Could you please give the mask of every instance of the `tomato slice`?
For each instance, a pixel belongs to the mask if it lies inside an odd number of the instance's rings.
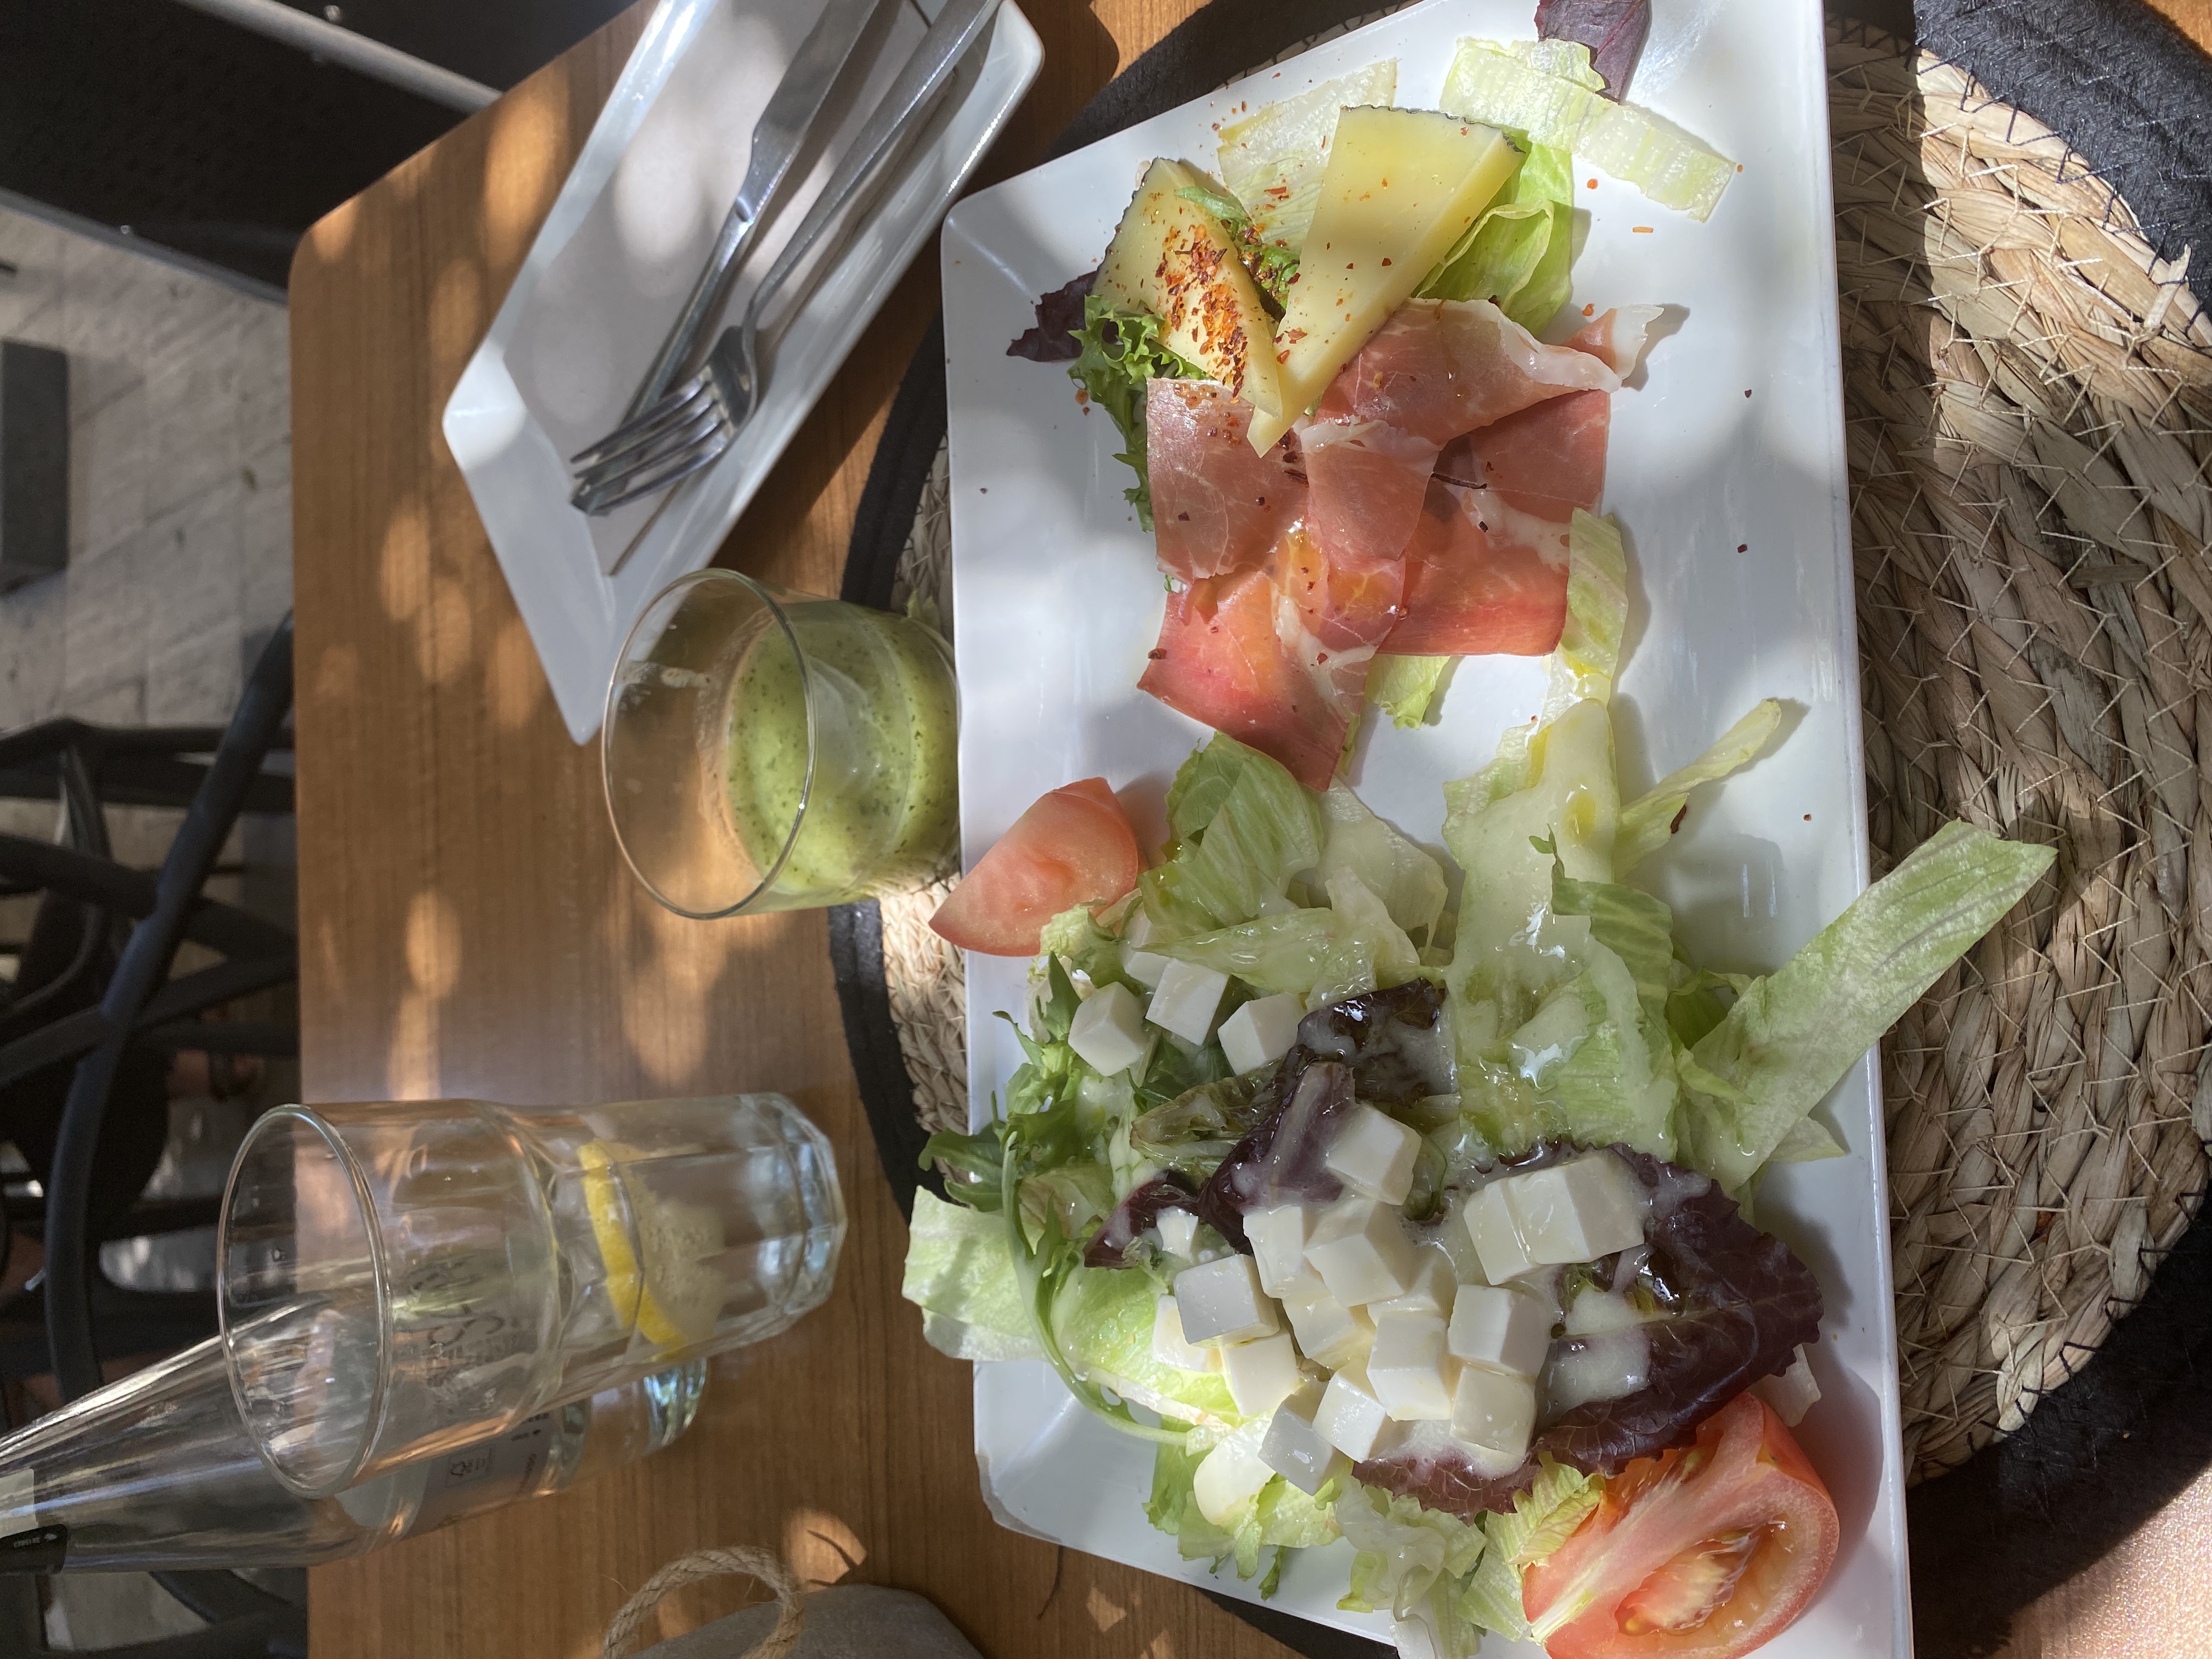
[[[956,945],[987,954],[1025,957],[1037,952],[1042,927],[1054,916],[1080,903],[1097,908],[1126,896],[1135,885],[1143,862],[1133,830],[1103,777],[1093,777],[1053,790],[1032,805],[980,860],[930,920],[933,929]]]
[[[1608,1480],[1598,1506],[1561,1547],[1528,1571],[1523,1582],[1523,1610],[1552,1659],[1736,1659],[1775,1637],[1800,1614],[1823,1582],[1838,1548],[1838,1524],[1830,1496],[1785,1426],[1763,1401],[1746,1393],[1705,1422],[1692,1445],[1638,1461]]]

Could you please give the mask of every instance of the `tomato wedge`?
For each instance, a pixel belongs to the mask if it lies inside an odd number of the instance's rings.
[[[1838,1525],[1832,1501],[1787,1429],[1765,1402],[1747,1393],[1703,1424],[1692,1445],[1635,1462],[1607,1482],[1598,1506],[1559,1549],[1529,1570],[1523,1582],[1524,1612],[1552,1659],[1735,1659],[1768,1641],[1795,1620],[1819,1589],[1838,1551]]]
[[[1032,805],[980,860],[930,920],[933,929],[956,945],[988,954],[1027,957],[1037,952],[1042,929],[1053,917],[1080,903],[1097,908],[1124,896],[1134,887],[1143,863],[1133,830],[1103,777],[1093,777],[1053,790]]]

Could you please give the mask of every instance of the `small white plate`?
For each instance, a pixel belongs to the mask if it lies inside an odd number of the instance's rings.
[[[1774,968],[1862,890],[1868,866],[1834,266],[1822,14],[1815,0],[1661,0],[1632,95],[1744,164],[1709,223],[1698,224],[1602,176],[1576,196],[1589,216],[1571,310],[1644,301],[1675,307],[1632,389],[1615,398],[1606,501],[1632,545],[1630,653],[1614,708],[1627,789],[1692,758],[1762,696],[1793,705],[1784,741],[1751,771],[1696,800],[1687,830],[1644,868],[1692,951],[1715,968]],[[1005,356],[1036,295],[1095,265],[1146,161],[1163,154],[1211,164],[1220,120],[1385,57],[1399,60],[1401,105],[1433,100],[1460,37],[1526,38],[1528,0],[1431,0],[961,203],[944,232],[964,853],[970,863],[1044,790],[1103,773],[1161,840],[1165,785],[1204,730],[1134,690],[1164,601],[1150,539],[1131,520],[1110,422],[1080,408],[1063,372]],[[1767,1651],[1778,1659],[1910,1653],[1896,1363],[1879,1087],[1871,1059],[1857,1066],[1823,1109],[1848,1158],[1774,1170],[1762,1184],[1758,1217],[1813,1266],[1825,1291],[1824,1339],[1812,1363],[1824,1395],[1800,1433],[1839,1508],[1843,1547],[1816,1604]],[[1246,1598],[1256,1587],[1187,1561],[1144,1518],[1151,1451],[1084,1414],[1042,1364],[980,1365],[974,1431],[986,1497],[1006,1525]],[[1369,805],[1433,847],[1440,836],[1443,783],[1486,763],[1501,730],[1535,712],[1542,671],[1527,659],[1484,659],[1461,666],[1436,727],[1373,732],[1357,755],[1351,778]],[[968,961],[971,1099],[980,1119],[1021,1059],[997,1010],[1022,1008],[1026,963],[975,955]],[[1387,1620],[1338,1612],[1351,1552],[1342,1543],[1301,1556],[1283,1576],[1276,1607],[1387,1641]]]
[[[1011,116],[1042,63],[1039,37],[1012,3],[1001,6],[987,46],[969,58],[919,148],[873,198],[802,306],[770,312],[769,382],[753,419],[719,460],[656,503],[634,505],[596,522],[572,507],[566,457],[604,430],[594,417],[608,398],[617,415],[689,289],[746,161],[746,135],[822,0],[661,0],[488,332],[447,402],[442,425],[572,735],[581,744],[596,732],[618,647],[648,599],[669,581],[707,564],[863,331]],[[836,161],[825,149],[805,161],[731,295],[726,316],[736,316]],[[941,0],[912,0],[874,67],[872,86],[888,81]],[[625,154],[647,123],[661,146],[650,169],[623,170]],[[659,94],[673,81],[684,103],[655,111]],[[848,118],[843,137],[868,115],[865,100]],[[695,47],[716,58],[683,70]]]

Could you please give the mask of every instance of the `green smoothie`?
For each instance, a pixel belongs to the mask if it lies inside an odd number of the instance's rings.
[[[782,629],[769,625],[748,645],[732,676],[726,738],[726,798],[732,827],[757,869],[772,867],[805,801],[801,828],[769,890],[789,907],[832,904],[929,876],[953,849],[957,824],[957,693],[947,652],[938,635],[916,621],[833,600],[801,600],[787,612],[805,663],[805,680]],[[811,687],[815,707],[814,772],[809,793],[806,693]]]

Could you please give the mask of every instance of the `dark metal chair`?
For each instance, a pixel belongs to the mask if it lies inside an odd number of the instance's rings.
[[[296,975],[296,944],[289,932],[202,894],[241,811],[289,809],[290,781],[264,773],[292,702],[292,631],[289,617],[262,652],[227,729],[129,734],[61,721],[0,740],[0,785],[46,786],[65,803],[72,830],[67,845],[0,836],[0,882],[72,901],[85,909],[72,959],[36,993],[46,1020],[0,1044],[0,1087],[73,1063],[43,1188],[44,1267],[37,1294],[53,1376],[64,1401],[100,1387],[102,1348],[181,1345],[214,1329],[214,1299],[122,1291],[97,1272],[97,1245],[107,1237],[207,1223],[215,1206],[94,1203],[95,1166],[112,1095],[132,1056],[182,1047],[261,1053],[296,1052],[289,1028],[200,1022],[196,1016],[235,998],[289,981]],[[305,1610],[228,1571],[155,1574],[175,1599],[210,1622],[205,1629],[106,1651],[112,1659],[305,1659]],[[186,814],[157,875],[129,871],[107,860],[99,802],[106,799],[182,805]],[[44,1652],[34,1601],[22,1610],[28,1577],[0,1577],[0,1655]],[[66,1537],[47,1528],[0,1541],[0,1571],[16,1575],[53,1569],[66,1561]],[[179,946],[188,939],[223,954],[222,963],[171,978]],[[68,1008],[105,971],[96,1001]],[[110,957],[106,945],[131,925]],[[0,1332],[0,1370],[9,1357]]]

